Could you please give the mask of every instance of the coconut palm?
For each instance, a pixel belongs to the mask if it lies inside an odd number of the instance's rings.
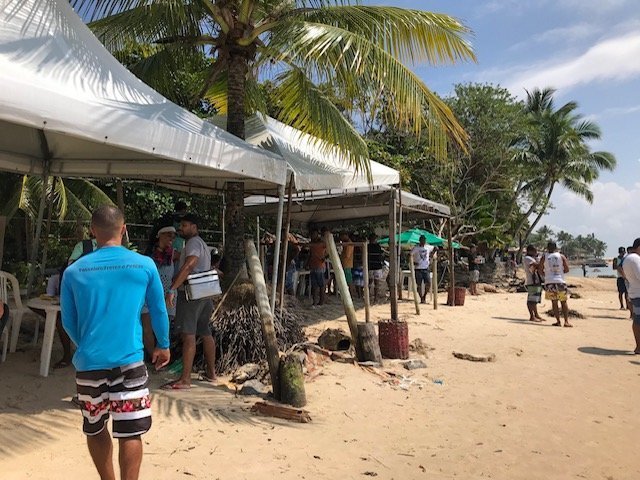
[[[444,159],[448,139],[463,144],[466,136],[449,109],[403,62],[451,63],[475,58],[467,38],[470,29],[448,15],[391,7],[361,5],[359,1],[335,0],[72,0],[79,12],[93,21],[89,25],[111,52],[125,50],[133,44],[151,44],[154,49],[131,69],[152,86],[162,91],[164,86],[171,85],[173,74],[197,62],[196,57],[206,54],[213,61],[202,77],[193,105],[204,98],[221,114],[227,114],[227,131],[244,139],[244,121],[247,114],[266,111],[266,102],[258,86],[258,79],[268,78],[276,85],[278,98],[276,119],[323,140],[319,148],[339,148],[357,170],[368,172],[368,156],[366,144],[356,130],[317,85],[329,84],[352,104],[369,94],[384,98],[390,108],[383,109],[398,127],[419,133],[425,126],[436,153]],[[230,210],[226,216],[234,228],[227,228],[227,263],[234,271],[243,264],[242,243],[243,232],[242,205],[243,189],[241,185],[228,185],[226,202]]]
[[[521,245],[525,244],[530,235],[549,207],[551,197],[558,184],[589,202],[593,202],[593,195],[590,186],[598,177],[602,170],[612,171],[616,165],[616,160],[612,153],[601,151],[592,152],[587,142],[601,138],[601,130],[595,122],[583,119],[575,112],[578,107],[577,102],[568,102],[556,110],[553,98],[555,90],[547,88],[543,90],[535,89],[527,94],[526,111],[529,117],[530,133],[519,140],[516,157],[527,167],[532,179],[525,190],[530,196],[531,200],[529,209],[524,215],[517,231],[521,230],[528,221],[530,215],[535,214],[534,220],[528,227],[522,237]]]

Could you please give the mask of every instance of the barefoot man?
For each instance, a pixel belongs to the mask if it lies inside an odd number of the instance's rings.
[[[526,277],[527,299],[527,306],[530,316],[529,320],[535,322],[543,322],[544,320],[540,316],[537,310],[537,305],[541,302],[542,287],[540,277],[538,270],[537,249],[532,245],[527,245],[526,255],[523,261]]]
[[[568,320],[567,289],[564,274],[569,272],[569,266],[566,257],[559,252],[554,241],[547,244],[547,253],[544,258],[544,262],[540,262],[541,274],[544,278],[545,286],[545,298],[551,301],[554,314],[556,321],[552,326],[562,326],[558,305],[558,301],[561,304],[564,321],[564,327],[573,327]]]
[[[632,251],[625,258],[622,267],[624,271],[625,277],[629,283],[628,288],[628,295],[633,308],[632,311],[632,319],[633,317],[632,329],[636,344],[634,354],[640,354],[640,254],[640,238],[636,238],[633,244]]]
[[[116,479],[112,458],[113,447],[107,426],[109,416],[113,417],[113,436],[119,439],[119,456],[120,478],[130,480],[138,480],[143,451],[141,436],[151,428],[151,415],[147,372],[143,357],[142,326],[140,319],[141,309],[146,302],[151,315],[152,327],[158,342],[151,358],[157,369],[169,362],[169,326],[162,285],[157,269],[151,259],[122,247],[121,242],[126,229],[122,213],[116,207],[105,205],[94,210],[91,221],[91,230],[97,241],[98,249],[93,253],[79,259],[66,269],[61,286],[61,306],[63,327],[77,346],[73,361],[76,371],[77,392],[83,415],[83,428],[91,457],[102,480]]]

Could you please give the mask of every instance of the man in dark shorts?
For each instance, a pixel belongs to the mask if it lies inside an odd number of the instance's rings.
[[[140,321],[141,310],[145,302],[150,312],[153,330],[157,339],[157,346],[151,357],[156,368],[161,368],[169,362],[169,324],[160,277],[152,259],[131,251],[121,246],[125,228],[123,215],[116,207],[104,205],[98,208],[92,215],[91,230],[96,237],[98,248],[95,252],[79,259],[66,269],[61,286],[61,302],[62,324],[77,348],[72,361],[76,369],[77,393],[83,416],[83,430],[87,437],[88,449],[101,479],[116,479],[112,459],[113,447],[107,426],[108,418],[113,416],[113,436],[119,439],[119,460],[121,479],[138,479],[143,450],[141,438],[151,427],[151,414],[147,371],[143,359],[142,325]]]
[[[617,288],[619,301],[621,310],[628,309],[630,304],[628,295],[627,290],[625,275],[622,267],[624,259],[627,254],[627,250],[623,247],[619,247],[618,252],[618,256],[613,259],[613,268],[617,273]],[[626,308],[623,302],[624,297],[626,304]]]
[[[310,235],[311,239],[309,246],[309,256],[307,264],[310,271],[310,284],[312,296],[312,307],[324,305],[326,298],[326,290],[325,275],[327,253],[326,248],[319,231],[313,230]]]
[[[179,270],[166,296],[169,307],[176,305],[176,330],[182,335],[182,359],[183,367],[181,377],[176,381],[168,384],[162,388],[174,390],[186,390],[191,388],[191,376],[196,350],[196,336],[201,337],[206,364],[206,368],[203,379],[211,382],[215,381],[215,343],[210,326],[210,322],[213,311],[213,302],[211,298],[206,298],[187,300],[184,285],[189,274],[205,272],[211,270],[211,256],[204,240],[199,236],[198,229],[199,218],[192,214],[185,214],[180,223],[180,233],[186,242],[180,254]]]

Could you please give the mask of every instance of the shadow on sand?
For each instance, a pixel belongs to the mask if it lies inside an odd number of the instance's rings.
[[[583,353],[595,355],[608,356],[625,356],[634,355],[633,351],[629,350],[624,350],[608,349],[597,347],[589,346],[591,347],[579,347],[578,350]]]

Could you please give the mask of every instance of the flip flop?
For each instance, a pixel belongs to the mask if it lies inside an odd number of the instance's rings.
[[[71,362],[66,361],[64,360],[60,360],[60,361],[55,364],[54,364],[52,368],[55,369],[67,368],[67,367],[71,366]]]
[[[556,326],[561,327],[562,325],[562,323],[560,322],[555,322],[557,323],[553,323],[552,326]]]
[[[204,374],[199,374],[198,380],[201,381],[203,381],[213,383],[217,381],[217,377],[215,377],[211,378]]]
[[[182,384],[177,381],[175,381],[162,385],[159,389],[166,390],[172,390],[176,391],[189,390],[191,389],[191,386]]]
[[[564,326],[566,328],[573,328],[573,326],[574,325],[570,324],[565,323]]]

